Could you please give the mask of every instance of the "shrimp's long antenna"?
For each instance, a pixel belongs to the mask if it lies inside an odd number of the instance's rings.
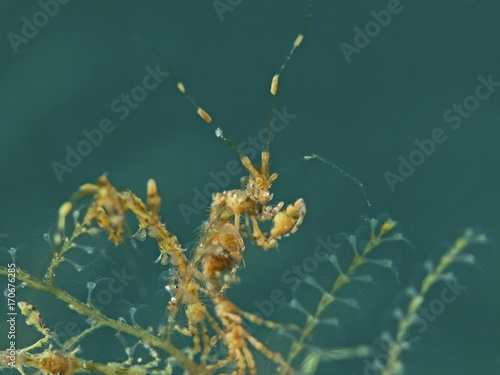
[[[276,108],[277,100],[276,98],[278,89],[278,82],[280,76],[284,70],[286,65],[291,58],[295,51],[299,46],[303,40],[308,24],[311,14],[312,7],[314,0],[309,0],[308,6],[301,30],[299,34],[294,41],[291,49],[281,66],[278,72],[273,76],[270,90],[271,96],[272,106],[272,110]],[[268,127],[268,132],[265,151],[269,151],[271,129],[273,122],[274,117],[272,115]]]
[[[316,154],[312,154],[310,155],[304,156],[304,161],[314,160],[316,159],[328,165],[337,170],[343,175],[348,178],[357,185],[359,186],[367,203],[368,206],[372,206],[369,200],[363,184],[357,179],[351,175],[346,172],[341,168],[337,165],[333,163],[328,161]]]
[[[208,124],[213,128],[217,137],[223,139],[241,160],[244,156],[237,148],[230,138],[226,137],[223,132],[221,128],[214,122],[212,118],[190,95],[187,91],[184,85],[176,73],[165,58],[155,47],[150,44],[148,44],[151,49],[155,52],[167,69],[170,75],[175,82],[177,88],[183,95],[193,106],[196,110],[197,114]]]

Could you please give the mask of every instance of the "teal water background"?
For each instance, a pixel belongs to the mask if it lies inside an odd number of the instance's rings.
[[[277,287],[290,297],[290,287],[282,282],[283,271],[301,263],[317,244],[317,239],[341,232],[353,232],[358,216],[388,213],[401,224],[417,251],[403,254],[402,285],[410,281],[414,267],[445,248],[469,226],[489,235],[491,248],[477,259],[483,273],[464,268],[456,272],[471,284],[466,293],[439,315],[429,348],[440,347],[443,353],[423,350],[419,357],[426,374],[500,374],[500,289],[498,247],[500,236],[500,152],[500,91],[498,87],[455,131],[442,117],[447,110],[474,93],[480,76],[500,82],[499,3],[492,1],[401,1],[402,11],[348,63],[339,46],[342,41],[353,45],[354,27],[364,28],[373,18],[369,11],[387,9],[387,1],[336,2],[316,1],[305,39],[281,77],[277,108],[297,116],[271,143],[272,170],[284,171],[274,188],[275,199],[289,203],[302,196],[307,204],[307,218],[298,232],[281,242],[279,251],[264,252],[248,245],[242,286],[233,287],[234,299],[241,308],[251,311]],[[195,190],[204,191],[214,174],[224,170],[235,155],[197,115],[168,78],[122,120],[110,109],[112,102],[141,83],[148,66],[155,67],[161,61],[148,45],[154,46],[171,63],[189,91],[237,145],[266,128],[271,114],[269,88],[271,79],[281,65],[303,23],[306,1],[242,2],[220,19],[211,2],[151,1],[67,2],[16,54],[7,33],[21,34],[23,16],[31,20],[40,7],[36,2],[4,1],[0,5],[0,198],[0,247],[34,243],[33,236],[53,224],[56,210],[82,183],[92,182],[105,171],[116,186],[126,187],[144,197],[147,178],[156,179],[163,200],[162,217],[183,244],[192,244],[195,231],[204,219],[204,209],[185,220],[179,205],[193,206]],[[414,140],[428,138],[436,127],[444,129],[448,138],[392,192],[383,174],[387,171],[397,173],[400,155],[407,159],[417,147]],[[102,118],[110,118],[116,127],[60,182],[53,170],[53,162],[64,163],[68,146],[73,148],[85,138],[81,131],[97,128]],[[315,153],[337,164],[363,182],[373,206],[368,207],[356,185],[318,161],[287,169],[308,154]],[[227,188],[239,188],[239,175],[232,178]],[[339,366],[336,373],[351,373]]]

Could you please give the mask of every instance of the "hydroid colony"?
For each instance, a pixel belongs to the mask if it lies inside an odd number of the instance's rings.
[[[323,362],[369,358],[367,373],[404,374],[402,353],[411,347],[411,330],[420,324],[419,309],[425,301],[427,292],[437,283],[455,280],[449,266],[456,261],[474,263],[474,256],[463,252],[470,244],[485,243],[485,238],[469,230],[455,242],[434,267],[430,268],[418,287],[407,288],[408,306],[394,314],[398,321],[396,332],[383,334],[388,346],[380,362],[377,348],[366,343],[350,347],[326,347],[324,337],[317,346],[318,330],[339,326],[341,317],[334,314],[336,305],[354,310],[361,308],[355,298],[345,297],[343,292],[350,287],[376,283],[365,270],[370,265],[398,273],[384,246],[404,243],[404,238],[397,228],[397,223],[389,218],[367,219],[355,235],[339,235],[335,253],[329,254],[327,264],[330,269],[330,284],[321,283],[308,275],[300,284],[316,297],[312,307],[297,299],[287,302],[288,308],[303,314],[296,324],[282,324],[265,320],[241,310],[229,300],[225,292],[237,278],[237,264],[243,260],[244,243],[226,207],[212,206],[212,218],[207,222],[197,247],[190,257],[159,219],[160,200],[153,180],[148,183],[147,205],[130,191],[118,192],[105,177],[100,177],[97,183],[83,186],[77,195],[92,194],[91,202],[85,211],[72,211],[73,205],[67,201],[60,209],[60,220],[55,238],[53,258],[43,278],[36,278],[18,266],[15,270],[2,267],[0,273],[7,275],[14,273],[19,287],[35,289],[50,294],[65,304],[67,308],[87,318],[87,327],[63,341],[43,322],[43,316],[51,312],[40,312],[27,301],[19,301],[18,306],[27,324],[39,332],[42,338],[13,351],[9,349],[1,353],[2,366],[15,368],[22,373],[32,373],[35,368],[46,374],[71,374],[81,372],[97,372],[109,374],[170,374],[181,368],[188,374],[228,373],[235,374],[256,374],[255,353],[260,352],[274,364],[272,373],[289,374],[293,373],[314,374]],[[104,230],[112,243],[119,244],[124,240],[125,214],[132,211],[139,224],[139,234],[145,231],[157,241],[160,252],[158,260],[169,269],[169,281],[165,287],[172,294],[161,323],[156,327],[140,325],[135,319],[136,307],[130,307],[128,316],[112,319],[94,306],[92,295],[95,283],[89,281],[87,298],[82,300],[65,291],[65,282],[56,276],[58,266],[71,260],[71,252],[82,251],[85,236],[97,236]],[[80,346],[87,337],[105,329],[114,330],[120,339],[127,360],[100,362],[80,357]],[[280,351],[267,346],[246,329],[245,321],[264,326],[277,332],[281,340]],[[291,204],[286,211],[275,215],[275,234],[287,235],[296,227],[299,211]],[[187,344],[175,332],[189,339]]]

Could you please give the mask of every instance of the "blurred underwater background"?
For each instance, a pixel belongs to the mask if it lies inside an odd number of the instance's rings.
[[[402,360],[408,364],[405,374],[500,374],[500,82],[499,14],[500,3],[486,0],[418,1],[407,0],[340,2],[315,0],[306,36],[281,76],[276,108],[282,116],[270,145],[272,170],[280,175],[273,189],[275,203],[303,198],[308,206],[305,221],[297,232],[266,253],[248,243],[245,253],[245,267],[238,272],[242,282],[232,287],[228,295],[242,310],[264,313],[269,320],[293,319],[283,306],[266,304],[277,289],[288,299],[303,299],[308,307],[310,295],[288,281],[298,267],[303,270],[316,247],[341,232],[354,233],[361,218],[387,214],[399,223],[411,245],[401,242],[389,255],[398,265],[398,277],[370,268],[376,288],[351,290],[360,307],[354,315],[346,310],[339,311],[340,328],[318,332],[316,344],[328,347],[371,344],[380,349],[378,338],[385,331],[394,333],[393,309],[405,307],[405,300],[398,297],[407,285],[418,286],[427,260],[435,260],[469,227],[488,236],[488,245],[477,249],[475,265],[457,265],[453,270],[460,284],[468,287],[434,319],[420,336],[412,338],[412,347]],[[208,111],[224,134],[258,160],[272,112],[269,89],[272,77],[278,71],[302,25],[307,6],[307,0],[241,2],[145,1],[58,2],[58,9],[36,30],[30,38],[23,37],[24,16],[29,22],[42,9],[40,3],[7,0],[0,3],[0,25],[3,37],[0,49],[0,247],[19,246],[19,266],[42,275],[49,257],[43,236],[56,222],[57,209],[81,184],[93,182],[104,172],[115,186],[129,189],[145,198],[147,179],[155,178],[162,200],[161,217],[184,247],[195,246],[197,229],[206,217],[213,192],[239,188],[243,170],[234,172],[240,160],[197,114],[191,105],[178,91],[152,47],[166,58],[195,100]],[[136,270],[145,275],[143,283],[117,297],[113,307],[132,303],[155,315],[154,304],[161,286],[154,242],[139,243],[143,256]],[[68,282],[78,295],[85,296],[85,277],[97,279],[107,263],[94,264],[91,258],[76,259],[89,273],[75,276],[77,271],[67,266]],[[323,362],[316,374],[368,374],[364,360]],[[70,316],[47,313],[52,306],[41,293],[24,290],[20,293],[35,304],[51,327]],[[302,162],[304,156],[315,153],[334,163],[363,183],[370,201],[368,206],[358,185],[320,161]],[[328,280],[331,272],[321,263],[306,273],[318,281]],[[386,25],[375,26],[376,14],[398,4]],[[265,328],[256,328],[257,337],[269,345],[277,339]],[[99,357],[102,343],[89,341],[89,355]],[[256,355],[260,373],[271,373],[262,356]],[[369,40],[356,40],[357,30],[367,31],[375,33]],[[39,337],[27,327],[18,328],[31,337]],[[4,326],[0,326],[0,347],[5,339]],[[357,51],[346,55],[347,43]],[[440,286],[429,298],[439,298]],[[109,256],[119,252],[109,245]],[[8,262],[4,248],[2,262]]]

